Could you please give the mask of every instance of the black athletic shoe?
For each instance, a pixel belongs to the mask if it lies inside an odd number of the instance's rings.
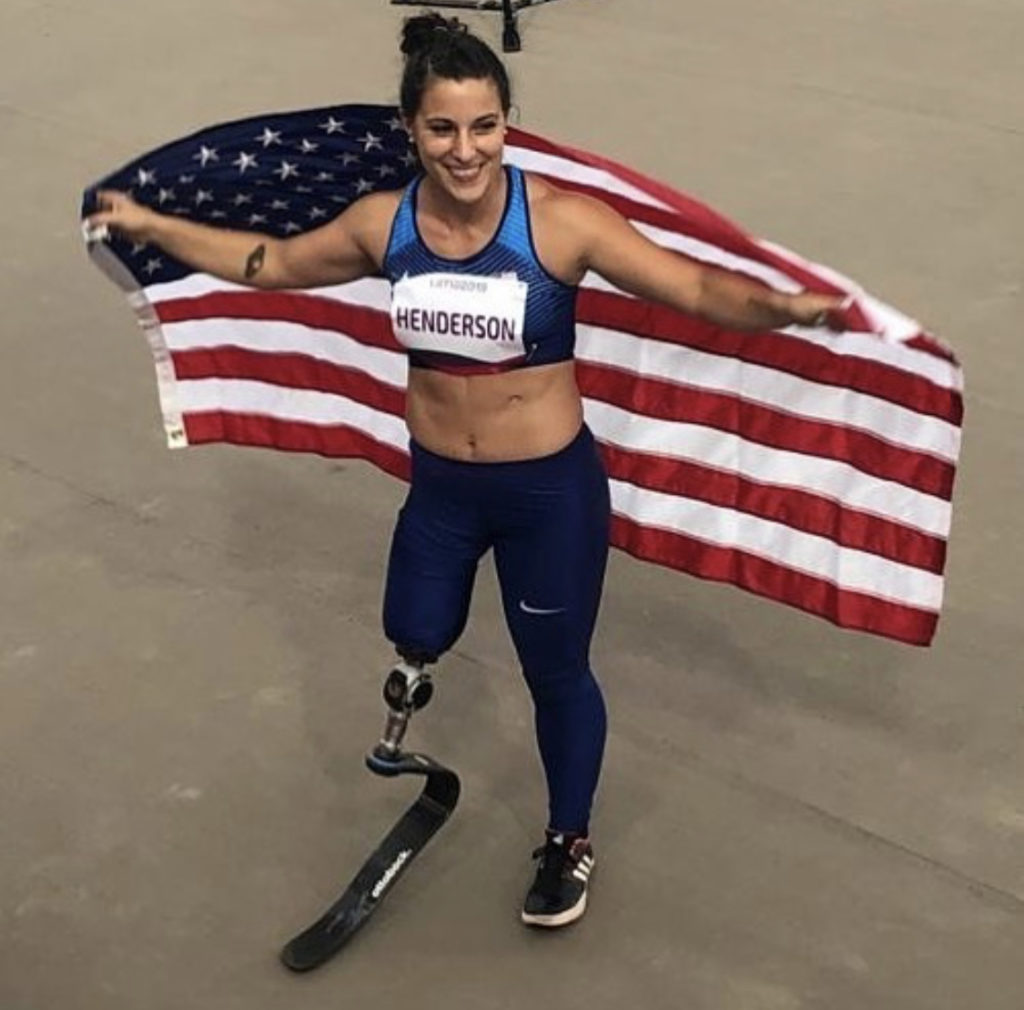
[[[557,927],[569,924],[583,916],[586,907],[588,878],[595,864],[594,854],[588,839],[584,837],[566,839],[564,835],[548,833],[546,844],[534,851],[533,856],[539,863],[534,881],[526,897],[521,918],[525,924],[546,927]]]

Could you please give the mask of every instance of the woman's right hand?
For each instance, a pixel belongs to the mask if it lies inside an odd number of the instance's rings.
[[[99,190],[96,195],[98,210],[86,218],[90,231],[99,231],[104,225],[111,231],[133,241],[148,242],[152,240],[154,224],[160,219],[161,215],[149,208],[139,204],[126,193],[112,190]]]

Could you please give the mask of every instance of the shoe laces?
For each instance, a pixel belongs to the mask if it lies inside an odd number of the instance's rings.
[[[581,838],[563,838],[563,839],[560,843],[555,837],[549,837],[544,844],[533,851],[532,858],[539,861],[538,871],[535,886],[545,892],[555,892],[566,871],[567,863],[575,863],[573,852]]]

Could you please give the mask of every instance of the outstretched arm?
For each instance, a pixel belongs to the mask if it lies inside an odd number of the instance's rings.
[[[806,292],[791,294],[775,291],[755,280],[710,267],[678,253],[664,249],[649,240],[616,211],[594,198],[565,193],[558,199],[566,201],[560,212],[569,217],[572,229],[579,237],[582,269],[594,271],[627,293],[664,304],[730,329],[749,330],[781,328],[792,324],[840,326],[836,313],[845,306],[842,298]]]
[[[156,244],[172,256],[197,269],[229,281],[265,289],[317,287],[347,282],[377,272],[374,249],[376,233],[386,233],[388,223],[385,193],[358,201],[332,221],[303,235],[282,239],[258,233],[218,228],[163,214],[135,202],[129,195],[114,191],[100,191],[97,195],[99,210],[88,218],[90,228],[105,226],[129,239]]]

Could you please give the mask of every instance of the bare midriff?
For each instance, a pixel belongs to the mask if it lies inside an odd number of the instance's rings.
[[[559,451],[571,442],[582,424],[582,407],[572,360],[548,365],[516,369],[505,373],[463,376],[422,368],[409,368],[406,417],[412,438],[427,450],[442,456],[463,461],[496,462],[539,458]]]

